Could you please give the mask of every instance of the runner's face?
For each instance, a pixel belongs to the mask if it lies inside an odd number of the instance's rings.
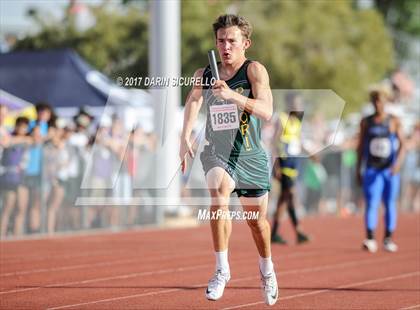
[[[232,26],[227,28],[222,28],[217,31],[216,45],[219,53],[220,58],[223,64],[232,64],[239,60],[245,55],[245,51],[250,45],[250,40],[243,37],[240,29],[236,26]]]
[[[385,100],[383,96],[381,95],[380,95],[377,100],[373,103],[376,113],[380,114],[384,113],[385,109]]]

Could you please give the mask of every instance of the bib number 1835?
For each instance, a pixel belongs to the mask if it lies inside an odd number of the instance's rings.
[[[210,112],[212,128],[215,131],[226,130],[231,129],[235,129],[239,128],[238,113],[236,104],[227,104],[225,105],[218,105],[210,106]]]

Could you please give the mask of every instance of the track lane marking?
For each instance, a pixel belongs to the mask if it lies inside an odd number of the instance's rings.
[[[0,295],[4,294],[24,292],[45,287],[50,287],[51,285],[55,286],[60,285],[66,285],[69,283],[76,283],[74,282],[66,282],[68,283],[50,284],[40,287],[20,289],[17,289],[5,291],[0,291]],[[72,268],[67,268],[72,266],[66,266],[48,269],[44,268],[38,272],[60,271],[62,267],[63,269],[61,270],[74,269],[89,268],[94,267],[98,264],[103,264],[101,263],[97,263],[89,265],[89,264],[78,265],[82,267]],[[313,252],[301,251],[303,252],[292,253],[284,255],[281,259],[287,258],[300,257],[311,256],[315,253],[324,253],[321,251],[317,251]],[[170,260],[174,258],[185,257],[204,256],[208,256],[208,254],[192,254],[190,255],[175,255],[164,259]],[[247,259],[240,258],[242,259],[236,260],[236,262],[246,261]],[[25,271],[21,272],[30,274],[30,271]],[[156,262],[156,258],[151,260]],[[34,270],[34,274],[39,271]],[[11,274],[16,276],[16,273]],[[96,279],[102,279],[101,277]],[[118,264],[115,261],[114,263]],[[107,263],[102,263],[105,264]],[[129,273],[132,274],[134,273]],[[120,276],[115,276],[118,277]]]
[[[417,272],[406,273],[377,279],[358,282],[356,282],[327,289],[311,291],[312,292],[303,293],[282,297],[277,300],[279,301],[286,300],[320,294],[332,291],[339,289],[342,289],[378,283],[389,281],[411,277],[415,276],[420,275],[420,271],[415,271]],[[253,306],[264,304],[263,300],[258,302],[238,305],[236,306],[224,308],[221,310],[229,310],[248,307]]]
[[[399,310],[407,310],[416,309],[420,309],[420,304],[416,304],[418,305],[409,306],[404,308],[400,308]]]
[[[98,300],[87,302],[75,304],[64,305],[55,307],[48,308],[47,310],[54,310],[77,307],[87,305],[129,299],[154,295],[164,294],[176,292],[185,290],[181,288],[175,289],[169,289],[137,294],[133,295],[122,296]],[[322,266],[314,268],[298,269],[277,273],[280,275],[305,273],[307,272],[324,270],[337,268],[341,268],[355,265],[359,266],[362,264],[376,264],[380,261],[396,260],[393,256],[381,259],[374,259],[376,260],[369,259],[362,261],[354,262],[354,260],[343,263],[332,265]],[[231,279],[230,283],[235,282],[245,281],[253,279],[259,279],[259,277],[254,276],[250,276],[232,280]],[[202,283],[190,286],[193,287],[198,288],[207,286],[208,282]],[[265,302],[259,302],[255,304],[260,304]],[[238,306],[234,308],[239,308]]]

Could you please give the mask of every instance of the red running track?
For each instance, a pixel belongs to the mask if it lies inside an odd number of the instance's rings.
[[[54,238],[34,240],[6,241],[0,243],[0,309],[220,309],[255,309],[268,308],[262,301],[259,285],[258,256],[247,225],[234,222],[230,251],[230,261],[232,277],[221,300],[214,302],[207,301],[204,296],[205,287],[214,267],[209,225],[204,225],[196,228],[164,230],[134,231],[121,233]],[[304,227],[313,237],[312,242],[306,245],[273,246],[273,256],[280,289],[280,298],[277,304],[269,308],[295,309],[420,309],[420,216],[416,214],[402,214],[399,219],[398,228],[395,238],[401,249],[396,253],[386,253],[381,249],[378,253],[372,254],[362,251],[363,225],[361,216],[343,219],[326,217],[307,218],[304,222]],[[286,223],[283,228],[287,239],[294,237]],[[384,231],[381,225],[377,232]]]

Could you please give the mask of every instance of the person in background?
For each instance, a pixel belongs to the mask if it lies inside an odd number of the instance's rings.
[[[150,178],[151,170],[150,162],[152,158],[152,153],[151,144],[147,135],[142,127],[139,125],[134,129],[132,130],[129,141],[128,148],[126,154],[127,169],[131,179],[132,187],[132,195],[136,201],[140,201],[145,195],[148,195],[148,186],[145,186],[146,178]],[[127,207],[128,209],[127,224],[130,225],[134,224],[137,217],[138,209],[138,202],[133,206]]]
[[[29,227],[31,232],[40,232],[41,214],[41,204],[43,200],[47,195],[44,187],[43,176],[43,149],[45,141],[50,138],[49,133],[49,127],[54,118],[54,114],[50,105],[44,102],[40,102],[35,105],[35,107],[37,114],[37,119],[29,123],[29,130],[34,142],[30,147],[28,151],[28,161],[23,182],[21,186],[21,192],[20,196],[22,204],[28,205],[29,201],[31,202],[29,206]]]
[[[378,248],[374,235],[377,224],[378,209],[382,200],[385,207],[385,230],[383,244],[385,250],[391,252],[396,252],[398,248],[392,237],[396,228],[397,220],[397,214],[396,201],[398,197],[400,182],[400,169],[403,162],[405,150],[405,140],[402,131],[401,123],[398,118],[385,112],[385,105],[387,101],[386,95],[377,89],[370,92],[370,99],[375,111],[373,114],[362,119],[360,126],[360,137],[358,145],[357,177],[359,182],[363,187],[365,199],[365,216],[366,238],[363,242],[363,248],[372,253],[376,252]],[[362,173],[362,164],[365,167]]]
[[[5,105],[0,104],[0,177],[4,172],[4,167],[1,165],[2,159],[3,150],[9,145],[10,141],[10,134],[8,130],[5,125],[5,121],[8,115],[8,107]],[[0,196],[0,209],[2,206],[3,201],[2,196]],[[0,194],[2,192],[0,187]]]
[[[67,146],[71,155],[69,164],[68,173],[67,188],[65,198],[66,209],[70,218],[69,224],[72,229],[76,229],[80,226],[81,212],[82,207],[75,205],[78,196],[83,196],[81,192],[81,185],[86,168],[87,154],[87,148],[89,141],[89,137],[88,128],[90,127],[91,123],[94,118],[83,108],[81,108],[78,113],[73,118],[73,122],[66,127]]]
[[[111,144],[109,132],[109,128],[104,125],[100,125],[97,130],[96,136],[93,136],[88,145],[91,154],[87,162],[87,173],[90,189],[89,196],[93,198],[98,198],[98,203],[94,206],[93,206],[88,209],[87,220],[88,227],[93,228],[100,227],[103,223],[103,215],[105,215],[106,207],[104,207],[103,203],[99,203],[99,201],[109,197],[109,188],[111,188],[112,170],[112,153],[110,147]]]
[[[278,126],[276,133],[277,153],[278,157],[274,164],[274,177],[281,183],[281,193],[278,199],[276,211],[274,217],[271,233],[271,240],[273,243],[286,244],[287,242],[278,232],[283,215],[286,209],[295,231],[297,243],[301,244],[309,241],[309,238],[301,229],[296,210],[296,193],[295,184],[298,174],[298,157],[301,153],[302,146],[301,143],[301,121],[303,117],[302,97],[297,92],[288,92],[285,97],[288,114],[284,113],[280,113],[279,117]]]
[[[10,134],[5,125],[5,121],[8,114],[8,107],[5,105],[0,104],[0,159],[2,156],[2,152],[5,147],[7,147],[10,141]]]
[[[21,185],[23,178],[23,172],[25,168],[25,156],[28,145],[31,143],[31,139],[27,135],[29,120],[25,117],[18,117],[15,123],[15,127],[8,145],[3,151],[1,159],[0,188],[4,201],[1,219],[0,236],[6,236],[8,229],[10,216],[16,205],[18,205],[17,213],[15,217],[14,230],[14,235],[19,235],[23,233],[24,224],[26,213],[26,205],[17,202],[21,195]]]
[[[54,122],[55,116],[53,112],[52,108],[48,103],[42,102],[40,102],[35,105],[35,107],[37,114],[37,119],[33,121],[31,121],[29,125],[29,127],[30,131],[33,127],[38,126],[40,127],[41,135],[45,138],[48,134],[49,127],[52,122]]]
[[[69,152],[66,145],[66,139],[64,127],[64,123],[58,118],[56,127],[51,127],[51,141],[46,146],[45,153],[47,174],[51,188],[50,195],[48,199],[48,206],[47,229],[49,235],[53,234],[56,229],[57,215],[58,211],[62,204],[65,192],[65,183],[68,177],[68,168],[70,160]]]
[[[325,169],[321,162],[319,155],[314,155],[309,157],[309,159],[305,166],[303,180],[305,184],[306,190],[306,200],[305,204],[310,212],[321,214],[323,213],[323,207],[324,203],[322,201],[322,190],[327,178],[327,174]]]
[[[405,182],[403,186],[404,190],[402,197],[402,205],[404,210],[420,212],[420,121],[418,121],[407,139],[407,153],[403,170],[404,170]]]
[[[28,159],[25,171],[24,172],[24,178],[21,185],[20,202],[22,204],[29,207],[29,228],[31,233],[35,232],[39,232],[40,226],[40,210],[42,197],[43,193],[42,188],[43,181],[42,176],[43,148],[44,138],[42,137],[40,124],[31,128],[30,135],[34,141],[28,150]],[[32,203],[28,206],[29,200]]]
[[[131,179],[128,172],[127,162],[127,158],[125,155],[129,138],[121,119],[115,115],[112,118],[112,122],[110,134],[109,147],[110,147],[112,156],[113,180],[115,179],[115,183],[113,184],[112,191],[114,202],[114,206],[110,207],[109,211],[111,227],[115,229],[120,225],[120,221],[121,209],[119,204],[124,204],[129,202],[132,196],[132,190]]]

